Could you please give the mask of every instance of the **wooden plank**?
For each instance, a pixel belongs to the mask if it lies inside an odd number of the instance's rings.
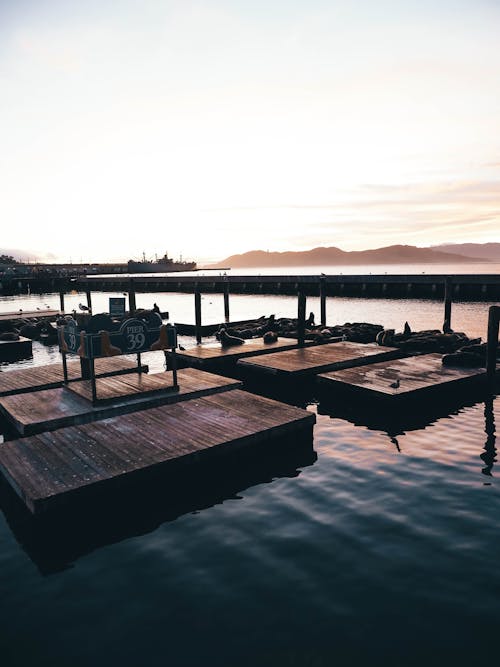
[[[43,366],[35,366],[18,370],[10,370],[0,373],[0,396],[36,391],[63,386],[63,373],[62,364],[51,364]],[[118,375],[138,372],[137,363],[121,357],[96,359],[96,377],[104,377],[110,375]],[[67,361],[69,382],[73,382],[81,379],[80,361]],[[143,364],[141,368],[142,372],[148,372],[148,366]]]
[[[60,315],[60,313],[58,310],[48,309],[43,310],[27,311],[21,309],[17,311],[12,311],[0,313],[0,321],[5,321],[21,319],[29,319],[33,318],[42,319],[48,319],[46,318],[54,319]]]
[[[252,357],[238,361],[238,367],[254,372],[259,372],[286,377],[302,376],[320,373],[326,370],[338,369],[368,364],[387,359],[392,359],[401,356],[401,351],[396,348],[382,347],[376,344],[365,344],[343,341],[304,348],[278,352],[260,357]]]
[[[182,369],[178,371],[179,392],[168,391],[172,384],[172,372],[144,375],[133,374],[96,379],[97,391],[106,393],[108,401],[93,406],[88,397],[91,396],[90,382],[86,381],[75,382],[67,387],[60,387],[21,394],[16,394],[0,397],[0,411],[12,425],[20,435],[30,435],[71,425],[81,424],[158,405],[181,401],[213,393],[227,391],[241,386],[242,382],[195,369]]]
[[[349,387],[366,396],[388,398],[421,396],[426,392],[448,391],[466,382],[482,380],[486,379],[486,372],[484,368],[466,368],[443,366],[442,361],[442,356],[438,354],[426,354],[417,356],[382,362],[360,367],[326,373],[318,376],[318,383],[326,389],[330,388],[336,390]]]
[[[194,347],[182,351],[178,351],[177,356],[180,364],[201,368],[208,367],[213,367],[222,363],[234,363],[239,359],[255,355],[267,355],[280,350],[290,350],[298,347],[298,343],[296,339],[288,338],[278,338],[277,342],[266,344],[261,337],[257,339],[247,339],[242,345],[227,347],[223,348],[220,343],[203,343]]]
[[[101,422],[64,428],[49,434],[37,435],[4,443],[0,449],[0,471],[32,512],[36,513],[70,499],[75,493],[141,472],[182,463],[193,463],[238,447],[247,446],[292,432],[310,431],[315,421],[314,413],[235,389],[228,392],[107,419]],[[143,435],[145,423],[147,427],[145,439]]]

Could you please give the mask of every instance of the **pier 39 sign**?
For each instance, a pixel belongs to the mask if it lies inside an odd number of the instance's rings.
[[[177,344],[176,328],[171,325],[162,325],[158,327],[148,328],[146,322],[137,318],[130,318],[122,323],[118,331],[100,331],[96,333],[87,333],[83,330],[79,330],[76,320],[69,319],[66,325],[60,328],[59,333],[60,352],[74,355],[87,358],[107,357],[123,354],[132,354],[155,350],[162,350],[175,348]]]

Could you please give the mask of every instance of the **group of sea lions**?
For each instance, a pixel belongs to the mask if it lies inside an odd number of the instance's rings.
[[[376,341],[379,345],[399,348],[409,352],[434,352],[443,354],[442,361],[443,365],[472,368],[486,366],[486,357],[487,343],[481,343],[481,338],[470,339],[465,333],[453,331],[446,320],[442,330],[428,330],[412,332],[408,323],[406,322],[402,333],[396,333],[394,329],[385,329],[377,335]]]
[[[216,333],[216,337],[224,346],[237,345],[243,340],[262,337],[265,343],[275,342],[279,337],[298,338],[298,318],[276,318],[274,314],[269,317],[263,316],[257,319],[249,321],[239,325],[225,325]],[[317,342],[326,342],[340,339],[363,343],[374,342],[377,334],[384,330],[381,325],[365,323],[349,323],[328,327],[324,325],[315,325],[315,313],[311,312],[305,322],[305,339]],[[231,341],[236,338],[236,342]]]
[[[48,320],[33,318],[27,319],[17,318],[0,322],[0,341],[18,341],[21,337],[28,338],[32,340],[39,340],[48,344],[53,342],[57,342],[57,331]],[[55,341],[53,337],[55,331]]]

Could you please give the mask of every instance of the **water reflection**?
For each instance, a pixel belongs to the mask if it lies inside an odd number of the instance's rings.
[[[219,460],[215,459],[195,466],[187,466],[174,475],[162,473],[151,474],[141,482],[134,482],[114,487],[112,492],[88,494],[46,515],[34,517],[28,512],[5,482],[0,481],[0,506],[18,542],[37,566],[42,574],[49,574],[66,569],[77,559],[103,546],[115,543],[131,537],[150,533],[166,522],[173,521],[186,514],[200,511],[230,499],[239,498],[238,494],[252,486],[271,482],[278,478],[299,476],[302,468],[315,464],[317,456],[313,448],[312,429],[309,436],[289,436],[273,440],[248,450],[240,450]]]
[[[318,406],[318,414],[328,415],[333,419],[344,419],[357,426],[364,426],[370,430],[386,432],[393,444],[401,452],[398,437],[409,431],[417,431],[425,428],[441,419],[457,414],[465,408],[474,406],[484,401],[485,405],[489,401],[489,410],[491,414],[491,422],[493,422],[493,398],[486,393],[480,392],[466,398],[454,396],[444,397],[439,400],[422,399],[405,404],[392,405],[388,402],[383,404],[378,402],[373,403],[350,401],[339,398],[332,399],[322,398]],[[488,434],[490,428],[487,424],[486,430]]]
[[[485,432],[487,435],[486,441],[484,447],[484,451],[480,456],[486,465],[482,470],[482,473],[487,476],[492,476],[492,471],[494,464],[496,461],[496,449],[495,445],[496,441],[494,411],[494,396],[489,396],[485,401],[484,411],[485,421]]]

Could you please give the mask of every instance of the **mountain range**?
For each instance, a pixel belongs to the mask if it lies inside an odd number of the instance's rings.
[[[417,263],[458,264],[462,263],[500,261],[500,243],[490,243],[486,244],[461,244],[422,248],[406,245],[395,245],[376,249],[360,251],[344,251],[336,247],[319,247],[306,251],[269,252],[256,250],[230,256],[210,266],[210,268],[233,268],[285,266],[325,266],[332,265],[337,266],[383,264],[413,264]]]

